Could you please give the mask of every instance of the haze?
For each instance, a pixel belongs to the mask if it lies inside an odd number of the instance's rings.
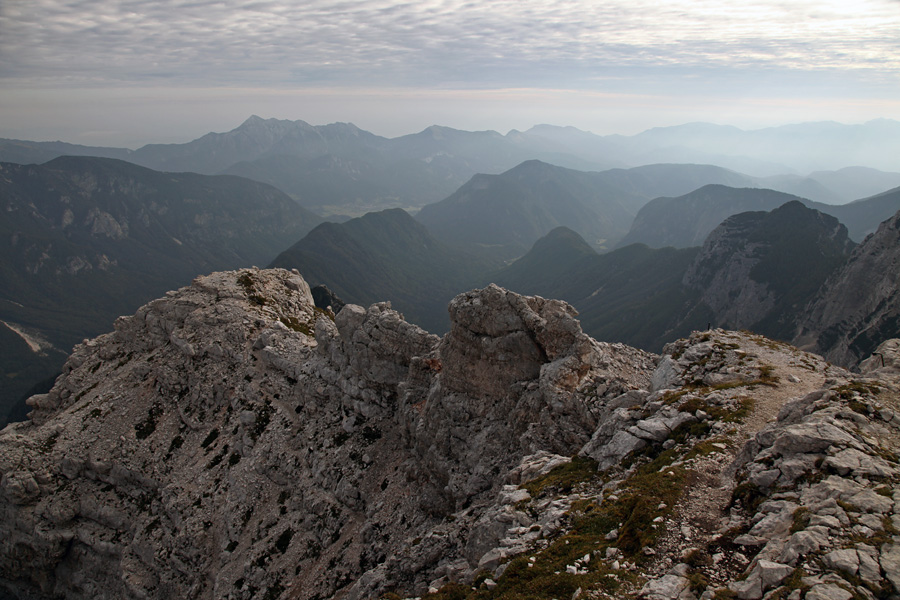
[[[390,1],[170,0],[4,0],[0,6],[0,137],[134,147],[150,142],[184,142],[208,132],[229,130],[251,114],[320,123],[347,121],[384,136],[403,135],[436,123],[462,129],[525,129],[537,123],[571,125],[598,133],[634,133],[647,128],[701,120],[752,128],[823,119],[853,124],[881,117],[900,119],[900,3],[895,0],[835,1],[777,0],[736,3],[682,0],[662,6],[649,0],[493,1],[433,0],[411,3]]]

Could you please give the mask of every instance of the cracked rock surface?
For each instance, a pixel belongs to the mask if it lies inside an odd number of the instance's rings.
[[[592,339],[582,333],[573,308],[561,301],[521,296],[493,286],[459,295],[450,303],[451,331],[441,339],[407,322],[386,303],[344,306],[337,315],[315,307],[308,285],[296,271],[249,269],[211,274],[116,321],[115,331],[77,346],[51,392],[31,398],[32,419],[0,431],[0,592],[19,598],[381,598],[620,598],[896,598],[900,592],[899,406],[893,341],[883,348],[886,359],[856,376],[793,347],[744,332],[703,331],[667,346],[662,357]]]

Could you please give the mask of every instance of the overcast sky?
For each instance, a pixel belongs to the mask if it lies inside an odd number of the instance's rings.
[[[229,131],[250,115],[304,120],[315,125],[344,120],[390,138],[438,124],[465,129],[525,129],[537,123],[571,125],[600,134],[633,133],[647,128],[701,120],[752,128],[817,119],[857,123],[880,117],[900,119],[900,0],[649,1],[531,0],[421,0],[409,2],[386,0],[0,0],[0,137],[136,147],[148,142],[184,142],[210,131]]]

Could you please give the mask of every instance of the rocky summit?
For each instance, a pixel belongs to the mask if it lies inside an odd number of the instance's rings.
[[[204,276],[118,320],[114,331],[76,347],[51,392],[30,398],[31,419],[0,431],[0,592],[15,598],[444,599],[476,598],[821,599],[900,598],[900,341],[888,340],[853,374],[788,345],[746,332],[707,330],[668,345],[660,356],[585,336],[573,308],[562,301],[519,295],[493,285],[457,296],[449,305],[450,331],[441,339],[407,322],[386,303],[344,306],[337,315],[315,307],[309,287],[297,271],[246,269]]]

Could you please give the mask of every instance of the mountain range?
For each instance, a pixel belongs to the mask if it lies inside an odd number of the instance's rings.
[[[809,207],[837,218],[847,226],[851,239],[858,242],[876,229],[879,224],[900,209],[900,188],[898,188],[842,205],[827,205],[774,190],[751,188],[736,188],[714,184],[709,184],[678,197],[659,197],[648,202],[638,211],[627,234],[618,243],[618,247],[634,243],[644,243],[654,247],[686,247],[699,245],[720,222],[731,215],[747,211],[769,211],[787,202],[798,201]]]
[[[656,352],[670,340],[710,326],[750,329],[787,342],[794,339],[811,303],[820,298],[826,279],[845,267],[856,244],[848,236],[847,228],[833,217],[792,200],[770,211],[753,211],[731,215],[710,232],[700,247],[652,249],[643,244],[632,244],[601,255],[574,230],[559,226],[537,241],[525,255],[499,270],[490,269],[497,261],[472,262],[473,245],[467,254],[439,242],[426,228],[413,226],[401,211],[391,211],[342,224],[326,224],[283,255],[271,265],[306,270],[313,284],[326,284],[347,302],[364,302],[377,289],[408,312],[413,321],[437,333],[445,331],[446,317],[442,301],[453,287],[464,289],[494,282],[516,292],[564,299],[576,308],[585,331],[603,340],[621,342]],[[900,276],[891,258],[885,258],[878,277]],[[887,245],[876,236],[870,236],[860,248]],[[442,287],[440,277],[444,272],[454,285]],[[415,244],[405,243],[409,231],[415,231]],[[870,344],[853,356],[861,356],[873,349]],[[887,325],[873,340],[887,334]],[[315,247],[329,249],[325,252],[310,251]],[[410,256],[410,246],[421,249]],[[493,256],[489,248],[481,256]],[[851,367],[852,359],[841,362]]]
[[[61,155],[88,155],[117,158],[157,170],[240,175],[274,185],[320,215],[359,215],[374,210],[399,206],[413,210],[445,198],[476,174],[498,174],[532,158],[576,170],[595,171],[663,163],[708,164],[753,175],[738,175],[731,181],[705,181],[740,187],[766,187],[827,203],[849,202],[900,185],[900,150],[895,133],[900,124],[885,119],[860,125],[813,123],[752,131],[707,124],[652,129],[634,136],[599,136],[570,127],[536,126],[524,132],[512,131],[505,135],[492,131],[468,132],[435,125],[415,134],[391,138],[381,137],[344,122],[316,127],[305,122],[251,117],[232,131],[208,134],[184,144],[151,144],[135,150],[16,140],[0,140],[0,160],[24,164],[44,162]],[[697,187],[648,195],[681,195]]]
[[[0,198],[3,214],[0,224],[0,238],[5,241],[0,257],[0,319],[32,338],[47,341],[46,347],[20,355],[20,360],[36,360],[41,366],[37,371],[4,361],[3,407],[18,399],[39,379],[50,375],[48,360],[57,367],[73,345],[108,328],[114,319],[167,290],[188,284],[196,275],[217,269],[266,263],[322,221],[272,186],[230,176],[209,176],[192,173],[162,173],[115,159],[88,157],[60,157],[42,165],[0,164]],[[6,338],[12,331],[0,328]]]
[[[900,187],[837,206],[789,195],[789,191],[832,202],[857,192],[869,193],[900,181],[900,174],[859,167],[797,175],[750,176],[716,165],[668,164],[605,168],[630,161],[654,144],[692,143],[716,133],[717,139],[778,139],[777,132],[740,132],[697,126],[656,130],[630,138],[594,135],[571,128],[538,126],[526,132],[466,132],[438,126],[390,140],[341,123],[317,127],[301,122],[252,117],[232,132],[209,134],[186,144],[151,145],[135,150],[84,147],[60,142],[0,141],[0,156],[27,162],[64,153],[101,156],[57,157],[41,166],[7,163],[2,191],[9,206],[3,226],[11,244],[2,264],[4,293],[0,332],[9,341],[2,359],[11,395],[23,393],[51,373],[71,344],[98,331],[120,313],[205,271],[257,263],[296,267],[318,283],[326,283],[344,300],[363,304],[388,299],[415,322],[437,332],[447,328],[446,302],[462,289],[496,280],[572,300],[581,311],[588,332],[656,349],[666,338],[716,320],[678,279],[692,258],[692,252],[656,252],[656,246],[698,247],[726,217],[749,210],[772,210],[793,199],[839,218],[857,242],[900,208]],[[860,127],[810,126],[789,131],[824,144]],[[557,227],[566,227],[595,251],[621,248],[600,259],[556,236],[534,245]],[[323,219],[299,207],[306,204],[324,213],[368,214],[343,224],[326,224],[312,231]],[[198,175],[178,170],[240,173],[284,186],[292,196],[242,177]],[[547,269],[547,257],[525,256],[533,246],[537,252],[552,247],[562,263]],[[397,210],[369,215],[371,208],[409,206],[416,220]],[[563,266],[578,259],[586,264],[560,282]],[[527,281],[527,270],[543,274],[539,281]],[[517,259],[508,274],[497,269]],[[624,248],[636,240],[646,246]],[[881,138],[870,132],[875,147]]]
[[[790,157],[810,170],[827,163],[838,140],[852,159],[895,161],[896,122],[849,126],[814,124],[749,132],[703,124],[653,130],[628,138],[539,125],[528,132],[464,132],[438,127],[391,141],[342,123],[322,127],[253,117],[233,132],[135,150],[94,149],[99,156],[58,156],[40,164],[0,163],[0,513],[0,596],[16,598],[218,598],[278,600],[493,600],[894,599],[900,592],[900,291],[900,191],[889,172],[852,168],[797,175],[778,163]],[[0,140],[0,154],[88,153],[92,148]],[[752,177],[722,166],[666,163],[628,166],[669,156],[713,158],[755,171]],[[177,171],[186,168],[272,179],[290,191],[240,176]],[[330,223],[304,206],[335,216]]]

